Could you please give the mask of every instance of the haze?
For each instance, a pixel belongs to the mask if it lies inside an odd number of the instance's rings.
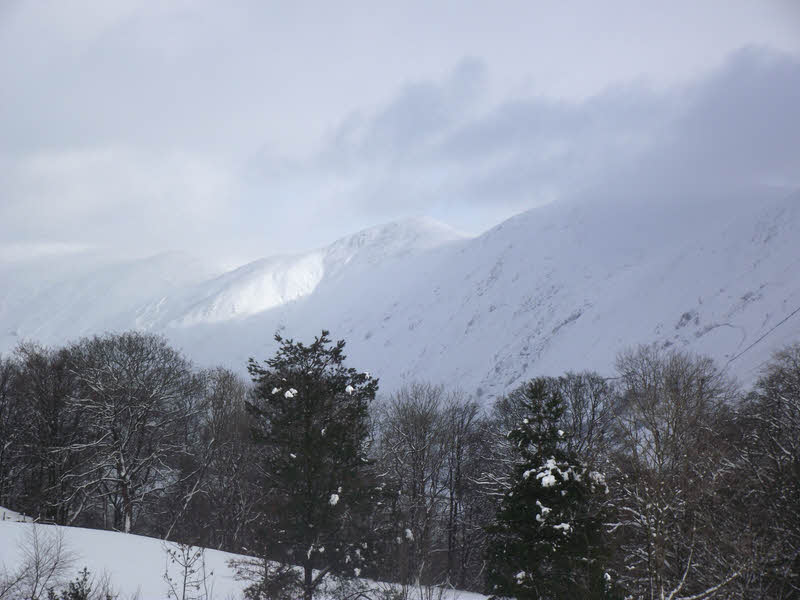
[[[672,2],[666,5],[619,2],[394,3],[138,2],[9,2],[0,3],[0,261],[83,252],[138,256],[179,249],[232,264],[265,255],[307,250],[372,224],[426,214],[468,233],[478,233],[514,214],[552,201],[691,202],[745,195],[756,203],[764,192],[787,194],[800,185],[800,10],[794,2]]]

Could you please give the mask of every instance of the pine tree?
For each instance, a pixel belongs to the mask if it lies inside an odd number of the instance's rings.
[[[489,527],[488,571],[487,580],[489,591],[496,597],[515,597],[520,599],[599,598],[607,597],[610,592],[608,577],[602,570],[602,499],[608,490],[602,475],[585,467],[574,453],[567,450],[566,438],[568,434],[558,428],[564,409],[564,401],[559,391],[543,377],[532,381],[524,386],[522,404],[527,415],[507,436],[518,457],[510,488],[503,498],[494,524]]]
[[[327,574],[358,575],[363,567],[369,550],[367,529],[374,486],[371,480],[370,462],[367,457],[369,433],[368,407],[377,393],[378,382],[369,375],[344,366],[344,340],[331,343],[326,330],[309,345],[275,335],[280,349],[266,363],[266,368],[250,359],[249,370],[256,387],[249,409],[255,420],[253,431],[262,450],[261,467],[266,479],[263,537],[271,559],[302,566],[302,580],[294,583],[305,599],[310,600]]]

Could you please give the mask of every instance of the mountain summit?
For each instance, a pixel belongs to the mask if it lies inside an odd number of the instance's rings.
[[[430,219],[412,219],[367,229],[310,252],[262,259],[212,277],[191,258],[179,255],[85,269],[44,281],[41,273],[4,268],[0,273],[1,351],[9,351],[22,338],[53,344],[109,329],[137,328],[163,333],[201,364],[224,364],[243,371],[247,358],[270,355],[275,331],[303,340],[327,328],[335,338],[346,338],[349,355],[381,378],[384,392],[412,379],[442,382],[486,398],[501,395],[531,376],[581,368],[610,372],[617,352],[630,345],[653,342],[708,354],[749,382],[774,348],[800,337],[800,316],[789,317],[800,305],[800,195],[779,200],[708,204],[677,203],[659,208],[644,203],[620,208],[601,203],[555,204],[525,212],[472,239]]]

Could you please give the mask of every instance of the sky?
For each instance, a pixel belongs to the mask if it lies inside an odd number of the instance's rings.
[[[122,256],[144,256],[175,249],[234,264],[266,255],[308,250],[372,225],[413,216],[427,215],[474,235],[519,212],[554,201],[672,202],[749,193],[757,203],[761,187],[787,192],[800,187],[800,5],[793,0],[627,1],[475,1],[331,2],[80,0],[73,2],[0,0],[0,262],[89,251]]]

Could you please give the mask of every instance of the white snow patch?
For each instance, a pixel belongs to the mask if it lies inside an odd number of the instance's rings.
[[[554,525],[553,528],[557,530],[561,530],[565,535],[571,530],[571,525],[567,523],[561,523],[557,525]]]
[[[536,504],[540,509],[542,517],[546,517],[552,510],[551,508],[543,506],[539,500],[538,501],[537,499]]]
[[[556,479],[554,475],[549,473],[542,476],[541,479],[541,483],[543,487],[553,487],[556,483]]]

